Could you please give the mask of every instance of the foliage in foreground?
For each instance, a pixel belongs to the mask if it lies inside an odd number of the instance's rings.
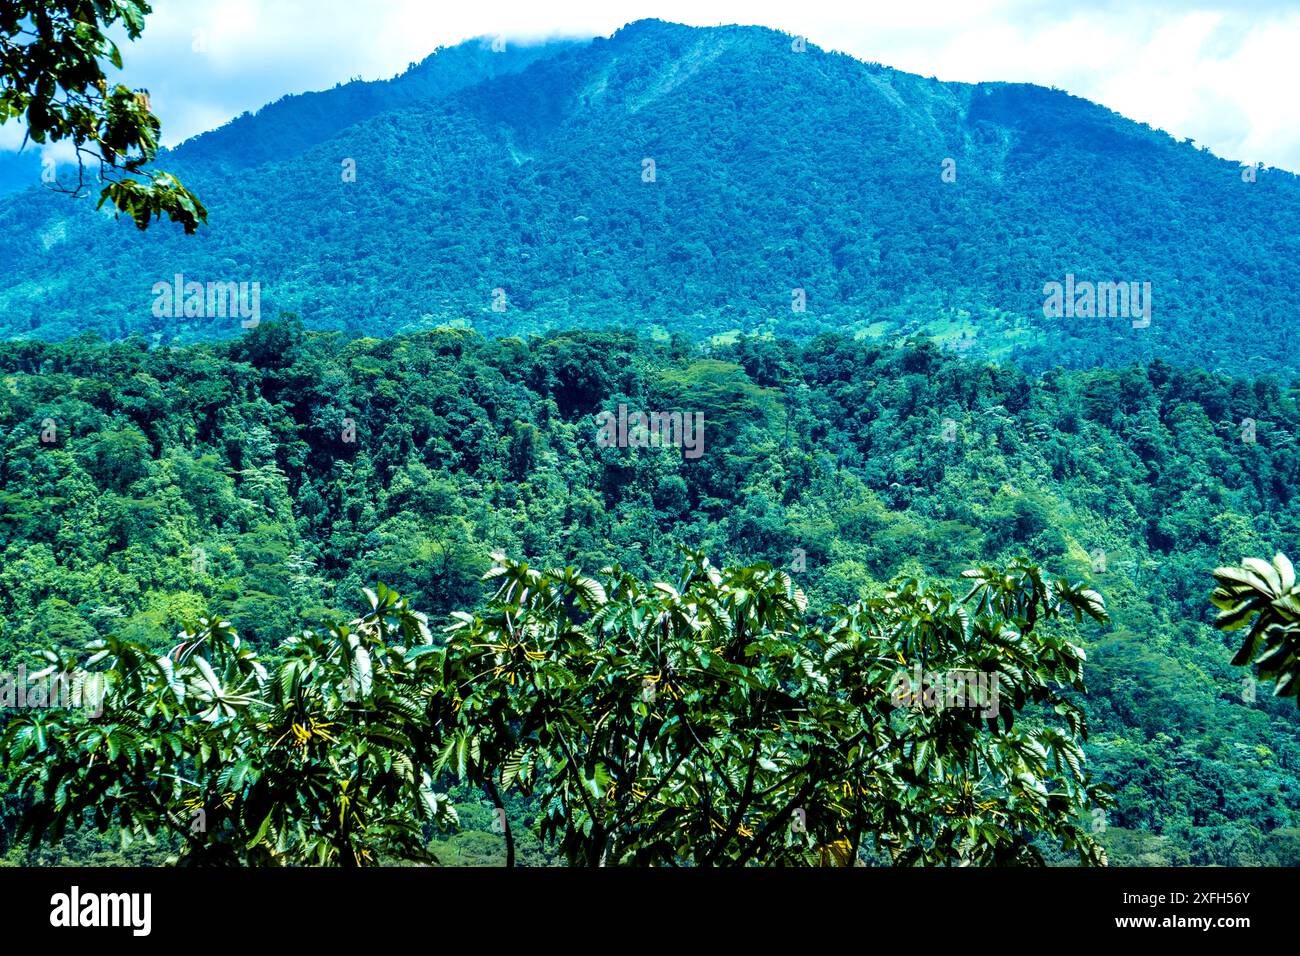
[[[303,633],[287,641],[273,675],[226,621],[206,617],[180,635],[180,643],[161,656],[136,643],[110,637],[91,642],[84,665],[75,657],[47,651],[48,671],[71,683],[86,682],[88,673],[104,675],[102,715],[76,708],[32,712],[10,723],[2,740],[15,793],[32,797],[22,825],[34,842],[58,840],[89,812],[101,832],[117,826],[124,837],[170,832],[182,841],[181,857],[192,863],[355,865],[378,862],[377,851],[407,859],[426,860],[424,822],[452,823],[456,817],[445,796],[434,792],[413,735],[425,731],[426,704],[409,678],[398,642],[429,633],[425,621],[392,592],[370,593],[371,612],[349,624]]]
[[[134,836],[169,829],[181,839],[180,860],[192,863],[360,865],[398,859],[424,861],[431,828],[454,826],[456,811],[434,784],[451,774],[481,787],[499,810],[511,864],[516,840],[502,794],[529,793],[539,808],[533,829],[572,865],[848,864],[872,849],[901,865],[1043,863],[1039,840],[1057,843],[1087,865],[1106,863],[1084,820],[1108,799],[1083,769],[1084,716],[1069,694],[1083,691],[1083,651],[1068,638],[1069,620],[1107,619],[1100,596],[1023,564],[967,571],[969,592],[960,597],[914,580],[898,580],[883,596],[834,611],[818,624],[789,576],[764,564],[723,570],[691,552],[677,579],[645,585],[616,566],[596,580],[571,568],[548,573],[496,555],[494,597],[479,614],[457,613],[443,640],[433,638],[425,618],[387,587],[368,593],[370,610],[355,621],[292,637],[268,668],[224,620],[203,618],[164,656],[113,638],[92,641],[86,660],[52,650],[50,670],[84,681],[83,671],[105,675],[102,715],[72,709],[23,712],[4,731],[2,760],[25,804],[22,826],[34,843],[57,839],[90,813],[98,828]],[[936,675],[979,677],[960,701],[934,689]]]
[[[129,40],[139,39],[151,5],[141,0],[18,0],[0,5],[0,125],[12,119],[24,122],[27,136],[37,143],[70,141],[76,151],[78,170],[76,184],[52,183],[54,188],[81,198],[87,188],[87,164],[94,180],[106,183],[100,194],[99,207],[110,202],[118,211],[129,215],[141,230],[164,215],[181,224],[186,233],[194,233],[208,215],[202,203],[172,174],[149,168],[159,149],[161,125],[151,109],[148,92],[108,83],[104,66],[123,67],[121,53],[107,32],[120,25]]]
[[[1214,573],[1217,585],[1210,600],[1220,610],[1215,621],[1216,627],[1228,631],[1238,630],[1250,625],[1240,649],[1232,662],[1234,666],[1254,666],[1260,679],[1274,682],[1274,696],[1295,697],[1300,707],[1300,588],[1293,565],[1283,553],[1277,553],[1271,562],[1258,558],[1245,558],[1236,566],[1219,567]]]

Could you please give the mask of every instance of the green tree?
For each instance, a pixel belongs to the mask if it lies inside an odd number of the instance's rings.
[[[1082,771],[1083,713],[1056,688],[1082,689],[1082,651],[1046,624],[1066,612],[1106,619],[1096,592],[1045,579],[1032,565],[967,572],[973,586],[964,598],[903,580],[882,598],[838,609],[826,630],[808,625],[804,596],[787,575],[763,564],[723,571],[693,553],[677,580],[645,586],[616,567],[601,582],[571,569],[546,573],[496,555],[499,590],[483,614],[457,614],[445,650],[433,645],[415,650],[423,666],[439,666],[455,722],[436,764],[483,786],[504,814],[503,789],[534,795],[543,809],[536,828],[574,865],[707,865],[849,863],[869,839],[898,864],[989,864],[1043,862],[1035,838],[1057,839],[1085,863],[1104,864],[1105,854],[1080,823],[1085,807],[1107,799]],[[991,708],[935,706],[928,682],[899,693],[900,678],[916,665],[928,673],[978,673],[1005,689]]]
[[[181,642],[161,657],[140,645],[110,637],[90,643],[86,661],[48,650],[43,677],[57,677],[73,688],[90,688],[87,707],[30,711],[10,721],[0,742],[13,793],[25,801],[21,827],[34,846],[59,840],[89,814],[99,831],[120,830],[124,841],[165,832],[180,841],[179,859],[185,863],[261,865],[367,865],[389,858],[431,860],[422,823],[454,824],[455,811],[421,768],[419,736],[430,733],[419,691],[410,679],[401,644],[430,637],[424,617],[384,587],[368,593],[370,611],[350,624],[302,633],[286,642],[283,661],[272,674],[226,621],[206,617],[181,634]]]
[[[142,229],[165,214],[192,234],[207,217],[205,206],[173,175],[149,167],[158,152],[161,124],[151,110],[147,90],[132,90],[121,84],[109,85],[102,63],[122,69],[121,52],[105,31],[120,22],[131,40],[139,39],[151,7],[145,0],[19,0],[0,6],[0,124],[16,118],[25,122],[27,137],[38,143],[70,140],[76,149],[78,172],[75,185],[53,184],[79,198],[86,193],[88,170],[105,185],[100,194],[99,207],[110,201]]]
[[[203,618],[165,655],[113,637],[91,641],[86,660],[48,650],[46,675],[103,689],[102,708],[21,712],[0,737],[4,766],[23,805],[22,828],[35,845],[60,838],[89,814],[100,831],[173,834],[187,863],[362,865],[393,858],[428,860],[426,824],[451,825],[457,813],[433,782],[448,771],[482,788],[501,816],[509,865],[516,863],[516,836],[504,795],[513,789],[535,800],[537,839],[554,843],[570,865],[850,864],[871,844],[899,865],[1043,863],[1039,839],[1055,840],[1086,864],[1106,862],[1083,822],[1086,809],[1107,799],[1082,770],[1083,715],[1061,689],[1082,690],[1082,651],[1048,623],[1067,616],[1106,619],[1097,593],[1046,578],[1032,565],[970,571],[965,598],[906,579],[877,599],[836,610],[831,627],[811,626],[804,597],[787,575],[764,564],[724,570],[691,552],[678,580],[644,585],[616,567],[601,582],[572,568],[546,573],[498,555],[487,577],[500,585],[483,614],[456,613],[446,641],[434,641],[424,617],[388,588],[366,591],[370,610],[350,623],[291,637],[273,674],[224,620]],[[929,672],[981,673],[995,690],[972,706],[933,698],[932,684],[901,680],[914,665]]]

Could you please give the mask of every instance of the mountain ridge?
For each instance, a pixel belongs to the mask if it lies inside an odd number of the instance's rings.
[[[1300,214],[1300,177],[1265,169],[1247,184],[1239,166],[1068,93],[1027,84],[944,82],[816,49],[795,53],[789,35],[757,27],[696,28],[644,19],[590,43],[563,41],[493,63],[458,46],[437,53],[452,67],[430,84],[406,74],[321,101],[362,104],[336,120],[313,122],[325,109],[299,97],[276,102],[251,118],[187,142],[168,157],[210,206],[213,225],[197,241],[131,232],[30,194],[1,201],[0,334],[58,338],[89,329],[111,338],[140,333],[158,343],[237,335],[238,325],[151,316],[147,284],[181,272],[202,280],[260,281],[265,311],[299,313],[309,326],[367,334],[466,324],[491,334],[523,334],[561,327],[633,324],[703,337],[745,332],[802,336],[835,330],[873,337],[927,334],[954,348],[1040,367],[1165,359],[1216,367],[1288,373],[1297,369],[1285,322],[1300,244],[1285,224]],[[1135,329],[1121,316],[1068,326],[1042,316],[1045,285],[1069,274],[1096,281],[1150,281],[1157,306],[1151,328]],[[65,288],[48,275],[48,252],[99,244],[113,260],[74,255]],[[231,166],[231,139],[238,133],[257,165]],[[298,111],[310,135],[297,136],[287,118]],[[356,162],[356,182],[343,182],[339,165]]]

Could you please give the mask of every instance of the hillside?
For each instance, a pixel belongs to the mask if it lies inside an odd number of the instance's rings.
[[[794,53],[788,36],[758,27],[694,28],[642,20],[608,38],[495,54],[478,41],[440,52],[397,79],[289,98],[186,144],[166,158],[209,205],[212,226],[196,239],[133,228],[34,189],[0,200],[0,335],[59,339],[84,331],[170,342],[223,338],[240,332],[238,318],[157,317],[153,285],[183,273],[187,280],[259,283],[261,317],[294,312],[310,327],[367,336],[458,324],[496,335],[605,324],[704,337],[756,330],[801,338],[824,330],[877,338],[922,330],[948,346],[1036,367],[1107,364],[1156,357],[1230,371],[1290,373],[1298,368],[1292,289],[1298,286],[1300,183],[1291,173],[1266,169],[1246,183],[1238,166],[1063,92],[1024,85],[943,83],[814,49]],[[1129,318],[1044,318],[1044,285],[1069,274],[1082,281],[1151,283],[1151,326],[1135,329]]]
[[[658,581],[679,563],[678,545],[704,548],[720,562],[763,561],[790,569],[817,609],[877,594],[897,574],[949,580],[971,565],[1027,555],[1053,572],[1085,580],[1104,594],[1113,624],[1087,634],[1088,763],[1117,793],[1103,837],[1115,863],[1300,864],[1300,721],[1294,703],[1260,688],[1257,700],[1243,698],[1242,669],[1230,666],[1235,639],[1209,627],[1210,569],[1250,554],[1300,551],[1297,391],[1266,379],[1234,379],[1166,366],[1053,373],[1040,378],[955,357],[925,343],[884,348],[829,335],[804,344],[749,339],[709,353],[618,333],[562,333],[527,343],[455,330],[345,343],[338,337],[269,322],[234,341],[172,350],[120,344],[2,342],[0,350],[0,517],[0,670],[55,642],[68,647],[105,633],[166,650],[183,624],[208,611],[229,620],[256,646],[267,651],[308,623],[358,613],[362,588],[381,580],[411,599],[440,628],[449,613],[479,607],[491,587],[480,580],[497,549],[547,568],[571,564],[594,572],[611,563]],[[593,413],[625,403],[633,409],[691,407],[706,415],[705,455],[693,460],[673,449],[598,448]],[[458,854],[500,853],[497,837],[465,833]],[[490,814],[467,792],[462,817],[469,829],[488,830]],[[1237,421],[1258,417],[1256,442],[1242,442]],[[42,441],[45,421],[55,422],[55,442]],[[8,836],[0,810],[0,854]]]

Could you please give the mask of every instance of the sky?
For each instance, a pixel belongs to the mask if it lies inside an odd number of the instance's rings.
[[[440,47],[488,34],[519,42],[554,36],[606,36],[632,20],[651,17],[696,25],[760,24],[802,36],[821,47],[942,80],[1031,82],[1060,88],[1207,147],[1224,158],[1300,170],[1300,0],[1187,0],[1106,0],[1070,3],[1027,0],[672,0],[653,3],[631,0],[481,0],[452,4],[436,0],[156,0],[142,39],[123,48],[128,84],[149,89],[169,146],[287,94],[325,88],[353,78],[386,79]],[[16,149],[22,131],[13,123],[0,127],[0,149]]]

